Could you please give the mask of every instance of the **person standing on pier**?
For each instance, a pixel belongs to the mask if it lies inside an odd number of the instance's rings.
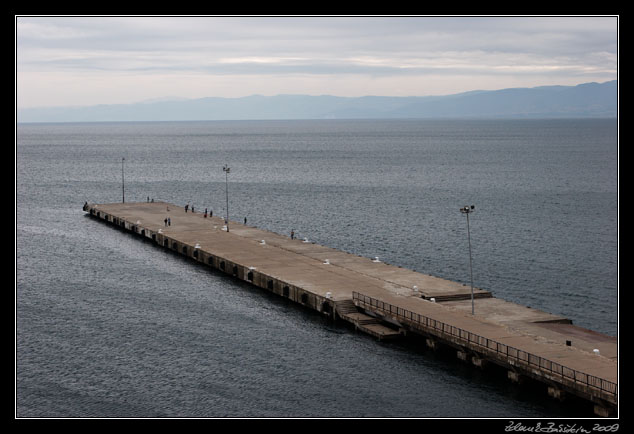
[[[186,204],[184,210],[185,208],[185,212],[187,213],[189,206],[189,204]]]
[[[291,230],[291,238],[293,241],[294,237],[294,230]]]

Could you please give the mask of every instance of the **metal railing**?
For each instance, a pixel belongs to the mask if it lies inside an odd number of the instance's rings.
[[[572,369],[544,358],[490,339],[425,316],[353,291],[353,301],[373,310],[378,310],[393,315],[397,318],[407,320],[428,331],[430,330],[464,340],[467,345],[475,345],[504,356],[509,359],[521,362],[531,367],[538,367],[551,373],[559,375],[563,378],[570,380],[579,385],[595,388],[613,396],[616,401],[617,389],[617,383],[613,382]]]

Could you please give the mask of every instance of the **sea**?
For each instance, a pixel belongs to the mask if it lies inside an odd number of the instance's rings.
[[[320,120],[55,123],[15,124],[15,416],[21,418],[556,418],[592,417],[585,407],[549,398],[544,390],[521,387],[410,340],[384,343],[275,295],[222,274],[87,216],[81,209],[84,203],[143,202],[154,200],[205,210],[278,233],[295,235],[320,244],[470,285],[469,240],[471,244],[473,284],[503,299],[569,318],[575,325],[618,337],[618,119],[494,120],[407,120]],[[461,207],[474,205],[468,227]]]

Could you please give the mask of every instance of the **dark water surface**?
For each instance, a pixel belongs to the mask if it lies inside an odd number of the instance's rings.
[[[618,161],[617,120],[453,121],[275,121],[57,124],[23,124],[17,126],[16,171],[16,416],[187,417],[575,417],[586,414],[575,406],[548,399],[543,391],[530,391],[412,343],[382,343],[305,310],[281,298],[222,275],[84,216],[82,203],[121,202],[122,157],[124,164],[126,201],[145,201],[147,197],[225,214],[225,177],[221,166],[229,164],[230,218],[283,234],[295,233],[321,244],[464,283],[469,283],[466,220],[458,208],[474,203],[477,211],[470,217],[475,286],[492,291],[495,296],[570,318],[577,325],[615,336],[618,330]]]

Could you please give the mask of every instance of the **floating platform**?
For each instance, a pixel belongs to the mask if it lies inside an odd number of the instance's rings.
[[[492,363],[508,370],[508,379],[520,383],[527,378],[546,384],[550,395],[559,399],[570,394],[594,403],[595,413],[601,416],[612,416],[618,411],[618,346],[616,338],[575,326],[569,319],[499,299],[486,290],[474,287],[475,315],[471,315],[471,287],[465,285],[382,262],[377,258],[367,258],[329,248],[304,239],[296,239],[236,222],[229,222],[228,229],[223,218],[212,217],[164,202],[140,202],[136,203],[85,204],[84,209],[89,215],[144,237],[165,248],[320,312],[351,323],[358,330],[382,340],[393,339],[410,334],[420,334],[431,348],[441,345],[455,349],[457,356],[480,367]]]

